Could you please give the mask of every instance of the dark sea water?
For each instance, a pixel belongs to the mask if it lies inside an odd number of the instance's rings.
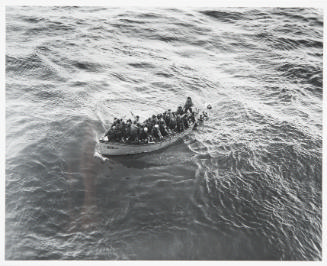
[[[187,260],[321,260],[322,222],[322,93],[323,15],[321,10],[302,8],[226,8],[168,9],[77,7],[6,7],[6,185],[5,256],[6,260],[114,260],[180,259]],[[191,96],[198,107],[210,102],[213,106],[209,121],[187,138],[166,149],[151,154],[104,159],[96,150],[96,143],[114,117],[131,117],[130,111],[144,118],[184,103],[186,96]]]

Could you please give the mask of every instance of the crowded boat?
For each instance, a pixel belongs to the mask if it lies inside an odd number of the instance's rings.
[[[140,117],[137,115],[131,119],[115,118],[109,129],[106,133],[104,137],[109,142],[132,144],[146,144],[159,142],[184,131],[189,128],[197,125],[196,117],[198,113],[193,106],[192,97],[188,97],[183,107],[179,105],[175,112],[170,109],[162,113],[155,114],[141,122],[140,121]],[[199,121],[204,120],[207,115],[204,111],[198,118]]]

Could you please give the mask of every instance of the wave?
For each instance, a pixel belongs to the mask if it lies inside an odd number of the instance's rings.
[[[215,10],[207,10],[203,11],[200,11],[200,13],[219,20],[225,22],[232,22],[245,19],[244,18],[244,14],[240,12],[231,12]]]
[[[208,259],[321,260],[322,158],[322,24],[322,12],[316,9],[236,8],[212,9],[130,9],[95,7],[7,7],[6,90],[6,259]],[[210,120],[187,138],[159,152],[122,158],[107,158],[96,152],[97,141],[114,117],[131,117],[130,111],[145,118],[182,104],[189,94],[198,107],[209,101],[213,108],[210,112]]]

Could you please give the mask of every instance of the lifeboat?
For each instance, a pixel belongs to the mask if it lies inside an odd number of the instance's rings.
[[[194,128],[195,122],[186,129],[180,133],[176,133],[165,137],[160,141],[145,143],[136,144],[132,144],[120,142],[107,141],[105,137],[100,138],[98,145],[98,150],[101,154],[106,156],[117,155],[131,155],[135,154],[146,153],[156,151],[164,148],[172,144],[186,136],[190,134]]]

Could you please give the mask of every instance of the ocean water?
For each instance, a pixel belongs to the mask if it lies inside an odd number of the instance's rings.
[[[149,260],[321,260],[322,224],[322,96],[323,10],[304,8],[197,8],[189,9],[15,6],[6,8],[6,121],[5,260]],[[131,117],[131,111],[142,119],[184,103],[186,96],[190,96],[199,108],[211,102],[210,120],[185,139],[161,151],[144,155],[104,158],[96,151],[96,143],[114,117]]]

